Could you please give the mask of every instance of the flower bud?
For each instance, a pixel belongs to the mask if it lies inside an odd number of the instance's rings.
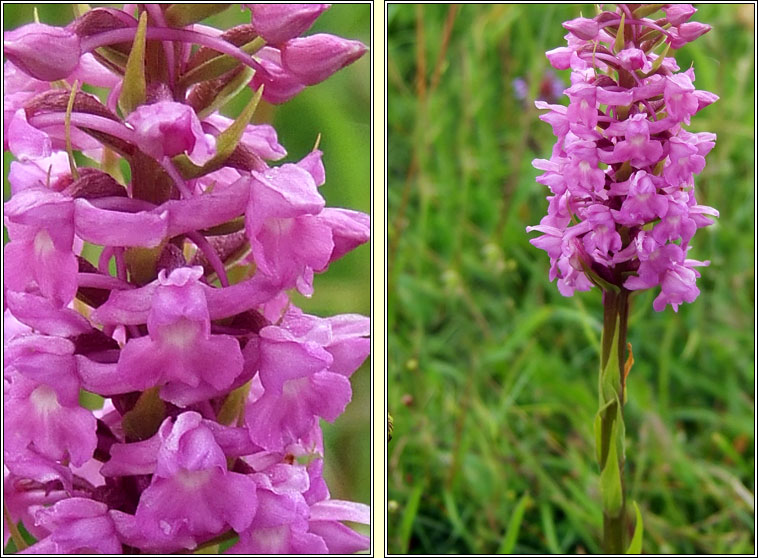
[[[281,51],[272,47],[264,47],[257,54],[260,63],[266,71],[267,75],[255,74],[251,83],[253,90],[257,90],[262,85],[264,86],[263,93],[263,99],[272,104],[281,104],[293,98],[306,87],[293,73],[282,67]]]
[[[688,21],[697,10],[691,4],[670,4],[663,7],[663,11],[665,12],[668,22],[675,26],[677,26]]]
[[[260,36],[270,44],[279,44],[299,36],[309,28],[322,12],[328,8],[330,4],[255,4],[250,6],[252,14],[252,24]]]
[[[670,39],[671,47],[675,49],[680,48],[686,44],[693,41],[702,35],[711,30],[711,26],[709,25],[697,22],[688,22],[670,30]]]
[[[563,23],[563,27],[572,33],[577,37],[584,40],[594,40],[597,36],[599,32],[599,26],[596,20],[580,17]]]
[[[569,69],[571,56],[573,52],[572,50],[566,47],[560,47],[553,49],[546,52],[546,56],[551,65],[556,69],[561,70]]]
[[[21,27],[4,35],[4,53],[11,62],[29,75],[37,79],[45,81],[53,81],[66,78],[74,71],[78,64],[81,53],[79,37],[73,32],[63,28],[49,26],[43,24],[33,23]]]
[[[317,34],[311,36],[293,39],[282,45],[281,54],[283,67],[307,85],[313,85],[324,80],[337,71],[360,58],[366,52],[367,47],[359,41],[345,39],[327,34]]]

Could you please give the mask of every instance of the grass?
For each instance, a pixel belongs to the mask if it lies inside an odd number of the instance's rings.
[[[390,553],[598,553],[602,522],[592,428],[597,405],[597,370],[602,313],[598,290],[564,299],[547,279],[548,257],[530,245],[524,227],[538,223],[546,209],[545,188],[535,182],[531,159],[549,156],[554,138],[531,104],[516,99],[511,83],[517,76],[526,79],[532,99],[548,65],[543,52],[564,44],[561,22],[592,11],[591,5],[389,5],[388,12],[388,405],[394,420],[393,439],[388,448],[388,548]],[[712,261],[697,283],[702,293],[695,303],[657,313],[652,310],[653,291],[634,296],[629,332],[636,360],[628,382],[626,479],[628,499],[638,501],[645,523],[644,553],[752,553],[754,548],[754,167],[753,6],[701,5],[694,19],[711,24],[714,30],[675,54],[682,69],[694,62],[697,88],[716,92],[721,100],[693,117],[691,131],[714,131],[719,137],[703,174],[696,179],[699,202],[720,209],[719,224],[697,232],[690,257]],[[569,72],[557,72],[567,85]]]
[[[370,212],[370,67],[369,54],[320,85],[309,87],[294,100],[280,107],[267,107],[255,118],[270,121],[277,129],[280,143],[288,150],[288,156],[278,163],[299,160],[311,150],[320,134],[327,181],[320,191],[329,206],[350,208]],[[370,474],[370,362],[366,362],[352,377],[353,401],[342,416],[333,424],[322,423],[326,447],[325,474],[333,497],[369,503],[371,497]],[[314,282],[315,293],[310,300],[294,295],[295,302],[307,312],[322,316],[354,312],[370,316],[370,246],[366,244],[333,264],[328,273],[316,276]],[[370,44],[370,5],[352,5],[332,6],[321,16],[308,33],[331,33]],[[12,29],[33,20],[33,4],[3,4],[4,29]],[[40,22],[54,25],[67,25],[72,19],[71,5],[38,4]],[[250,21],[250,13],[236,5],[206,21],[223,29]],[[247,92],[225,112],[237,115],[252,94]],[[4,155],[5,199],[9,199],[10,193],[7,177],[12,156],[7,151]]]

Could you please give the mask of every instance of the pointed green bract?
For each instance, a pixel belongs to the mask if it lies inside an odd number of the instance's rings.
[[[78,180],[79,175],[74,158],[70,131],[71,133],[71,115],[79,84],[78,79],[73,85],[70,94],[65,115],[64,125],[65,141],[71,175],[74,180]]]
[[[252,79],[255,72],[252,68],[244,67],[240,73],[233,78],[230,82],[225,85],[209,105],[197,112],[198,117],[202,120],[223,106],[245,88]]]
[[[646,17],[654,13],[662,8],[665,4],[648,4],[640,6],[632,12],[635,17],[639,19]]]
[[[621,19],[616,36],[614,44],[614,51],[618,53],[623,50],[625,42],[624,39],[624,34],[625,14],[622,13]]]
[[[221,424],[229,426],[234,424],[241,418],[243,409],[251,387],[251,382],[249,381],[244,384],[230,393],[225,400],[217,416],[217,421]]]
[[[230,4],[193,4],[173,4],[167,8],[164,15],[168,24],[175,27],[183,27],[201,21],[206,18],[224,11],[229,8]]]
[[[644,528],[642,516],[636,501],[633,501],[633,506],[635,511],[636,519],[635,528],[633,536],[629,546],[625,554],[642,554],[642,544],[644,532]]]
[[[220,55],[212,58],[192,69],[180,77],[179,83],[183,88],[199,82],[217,78],[241,64],[237,59],[225,54]],[[262,48],[266,43],[262,38],[258,37],[239,48],[247,54],[252,55]]]
[[[124,414],[122,421],[122,425],[128,441],[140,441],[145,440],[153,436],[158,430],[165,417],[166,405],[159,396],[159,387],[154,387],[143,392],[139,397],[133,409]]]
[[[667,43],[666,47],[657,59],[653,63],[650,71],[646,75],[646,77],[655,74],[660,67],[665,58],[669,53],[670,49],[670,45]]]
[[[147,26],[147,13],[143,12],[140,17],[139,23],[132,48],[126,64],[126,69],[121,93],[119,97],[118,103],[121,110],[124,115],[131,113],[134,109],[145,101],[146,95],[145,60],[145,42]]]

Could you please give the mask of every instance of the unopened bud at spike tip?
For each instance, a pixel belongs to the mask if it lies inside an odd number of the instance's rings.
[[[367,51],[367,47],[359,41],[350,40],[327,34],[316,34],[306,37],[293,39],[282,45],[281,56],[283,67],[307,85],[314,85],[324,80],[337,71],[356,61]]]
[[[43,81],[54,81],[67,78],[78,66],[81,54],[80,39],[74,32],[63,28],[50,26],[44,24],[32,23],[4,34],[4,54],[10,61],[30,76]]]

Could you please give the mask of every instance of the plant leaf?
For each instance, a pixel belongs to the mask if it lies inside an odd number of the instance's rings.
[[[603,507],[604,513],[612,517],[617,516],[621,510],[623,504],[622,489],[619,463],[617,453],[617,441],[618,431],[617,424],[618,420],[614,419],[611,431],[611,438],[608,447],[608,455],[600,477]]]
[[[636,501],[633,501],[633,505],[635,510],[636,520],[634,533],[632,539],[626,552],[626,554],[642,554],[642,544],[644,532],[644,528],[642,516]]]
[[[143,12],[140,17],[133,45],[127,61],[126,66],[122,90],[118,102],[120,108],[124,116],[132,112],[134,109],[145,101],[146,95],[145,60],[145,44],[147,24],[147,12]]]

